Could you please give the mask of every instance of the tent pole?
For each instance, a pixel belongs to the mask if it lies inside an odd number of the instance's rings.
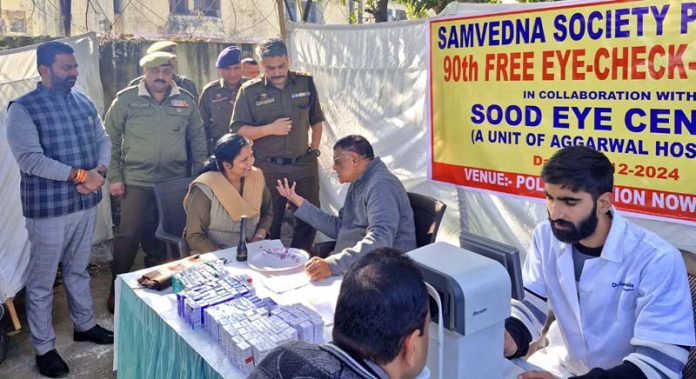
[[[21,329],[21,325],[15,308],[13,303],[13,299],[14,298],[10,297],[5,300],[5,304],[7,308],[11,318],[14,328],[14,330],[7,333],[7,335],[11,336],[15,335],[19,333]]]
[[[283,41],[285,41],[287,37],[286,27],[285,25],[284,0],[276,0],[278,12],[279,25],[280,29],[280,36]]]

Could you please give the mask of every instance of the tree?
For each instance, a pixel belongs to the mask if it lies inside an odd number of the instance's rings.
[[[407,14],[411,17],[417,18],[426,16],[426,11],[431,10],[438,14],[450,3],[454,2],[471,3],[498,3],[498,0],[395,0],[399,3],[406,5]]]
[[[376,22],[384,22],[388,21],[388,12],[387,14],[388,6],[388,0],[367,0],[366,3],[365,12],[371,14],[374,18]]]
[[[403,4],[406,6],[406,12],[409,18],[420,18],[427,17],[426,11],[433,10],[436,14],[441,12],[449,3],[454,2],[479,3],[495,3],[500,2],[497,0],[395,0],[395,2]],[[365,12],[372,14],[376,22],[383,22],[388,21],[387,11],[389,0],[367,0],[365,6]]]

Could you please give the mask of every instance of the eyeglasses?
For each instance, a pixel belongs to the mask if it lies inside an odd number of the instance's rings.
[[[355,163],[355,159],[350,155],[349,154],[345,154],[345,155],[338,156],[333,158],[333,162],[334,166],[339,166],[343,160],[349,159],[353,160],[353,163]]]

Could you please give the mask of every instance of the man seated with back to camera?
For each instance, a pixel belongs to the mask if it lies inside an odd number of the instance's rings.
[[[588,379],[595,378],[680,378],[688,355],[688,346],[694,346],[694,325],[689,288],[684,263],[679,251],[655,234],[627,221],[611,206],[614,168],[604,154],[583,146],[571,146],[559,150],[550,158],[541,171],[549,219],[538,225],[533,234],[533,246],[525,262],[522,273],[526,296],[522,302],[513,300],[512,317],[506,321],[505,357],[514,357],[526,355],[530,341],[537,338],[547,316],[547,307],[553,310],[556,318],[548,333],[549,345],[531,355],[529,362],[549,372],[529,372],[519,375],[521,379],[567,377]]]
[[[421,272],[411,258],[392,248],[380,248],[362,257],[346,273],[341,284],[334,316],[333,342],[320,345],[315,345],[300,341],[294,341],[278,347],[269,353],[256,367],[249,377],[253,379],[284,378],[347,379],[401,378],[406,379],[417,377],[425,367],[428,347],[428,327],[430,320],[428,295]]]
[[[350,183],[343,207],[337,216],[325,212],[304,199],[295,192],[295,182],[291,187],[287,180],[279,181],[277,188],[280,194],[297,207],[294,215],[330,237],[336,239],[335,248],[328,258],[313,257],[307,263],[305,270],[312,280],[319,280],[330,276],[343,274],[361,255],[381,247],[392,247],[401,251],[409,251],[416,248],[415,228],[413,212],[404,186],[399,180],[374,153],[372,146],[365,138],[359,135],[349,135],[338,140],[334,146],[334,167],[340,183]]]

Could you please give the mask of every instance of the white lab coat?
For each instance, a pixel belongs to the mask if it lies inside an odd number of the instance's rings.
[[[531,357],[531,362],[553,373],[563,376],[584,374],[594,367],[609,368],[622,364],[623,359],[635,350],[631,343],[632,338],[668,344],[693,346],[695,342],[691,300],[685,267],[680,252],[655,234],[628,222],[612,208],[613,218],[611,228],[600,257],[586,261],[579,282],[576,287],[571,245],[558,241],[553,235],[548,220],[534,230],[533,247],[523,267],[523,279],[525,287],[539,295],[547,298],[556,316],[557,324],[549,333],[549,346]]]

